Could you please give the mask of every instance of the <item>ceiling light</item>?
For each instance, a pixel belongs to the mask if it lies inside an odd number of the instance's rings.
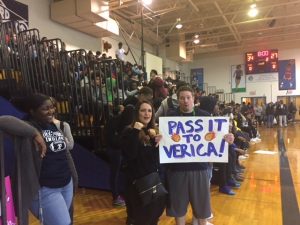
[[[174,26],[178,29],[181,29],[183,26],[181,22],[181,19],[179,18],[177,18],[176,26]]]
[[[199,44],[200,42],[200,40],[198,38],[193,40],[194,44]]]
[[[177,30],[178,29],[180,29],[184,26],[180,23],[176,25]]]
[[[196,39],[200,38],[199,37],[199,35],[197,34],[193,37]]]
[[[152,2],[152,0],[142,0],[142,3],[145,5],[150,5]]]
[[[256,4],[252,4],[250,7],[250,10],[248,12],[248,16],[251,17],[256,17],[258,13],[258,9],[256,8]]]

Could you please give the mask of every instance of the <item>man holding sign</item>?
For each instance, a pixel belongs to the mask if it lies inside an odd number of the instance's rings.
[[[229,128],[229,123],[228,118],[222,117],[210,117],[209,113],[194,106],[194,94],[193,89],[188,86],[184,86],[178,89],[177,94],[179,105],[178,109],[168,115],[173,117],[164,117],[160,118],[160,132],[163,137],[160,143],[160,163],[167,163],[167,179],[170,203],[167,207],[167,215],[175,218],[177,225],[184,225],[188,205],[190,202],[193,210],[193,214],[197,219],[199,225],[207,225],[207,219],[211,216],[210,193],[210,188],[211,168],[208,162],[227,162],[228,158],[228,145],[224,139],[232,139],[232,135],[227,135]]]

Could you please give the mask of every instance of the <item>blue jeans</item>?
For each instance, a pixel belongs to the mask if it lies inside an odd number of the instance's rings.
[[[269,128],[273,126],[274,116],[275,115],[268,115],[267,118],[267,127]]]
[[[56,188],[40,187],[39,192],[32,202],[30,210],[34,216],[42,220],[44,225],[70,225],[71,221],[69,211],[71,204],[73,196],[73,184],[72,180],[65,186],[60,188]],[[40,208],[43,210],[40,213]]]

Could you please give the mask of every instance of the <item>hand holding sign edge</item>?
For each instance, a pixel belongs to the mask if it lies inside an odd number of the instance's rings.
[[[156,144],[155,147],[158,147],[159,145],[160,140],[161,142],[162,136],[163,135],[159,134],[154,137],[156,139],[154,139]]]

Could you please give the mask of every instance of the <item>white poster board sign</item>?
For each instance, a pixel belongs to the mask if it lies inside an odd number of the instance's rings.
[[[160,163],[178,163],[201,162],[228,162],[228,143],[224,141],[223,136],[229,132],[229,117],[159,117],[159,131],[162,136],[159,146]]]

